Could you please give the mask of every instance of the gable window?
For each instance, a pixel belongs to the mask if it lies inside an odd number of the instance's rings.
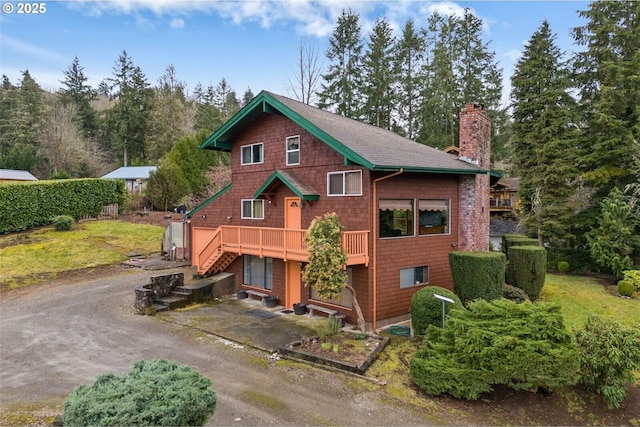
[[[272,269],[273,259],[268,257],[260,258],[259,256],[249,255],[243,255],[243,284],[269,290],[272,290]]]
[[[445,234],[449,233],[449,200],[435,199],[422,199],[418,201],[419,215],[418,213],[419,233],[421,235],[438,234]]]
[[[293,136],[286,138],[286,165],[300,165],[300,136]]]
[[[391,237],[414,236],[414,199],[379,199],[379,235],[384,238]]]
[[[264,200],[260,199],[246,199],[242,200],[241,211],[241,219],[264,219]]]
[[[358,196],[362,195],[362,171],[359,170],[355,171],[331,172],[327,174],[327,190],[328,196]]]
[[[246,145],[241,147],[241,164],[244,165],[256,164],[263,163],[263,143],[255,143],[257,144]]]
[[[424,285],[429,283],[429,266],[420,266],[416,267],[406,268],[400,269],[400,288],[408,288],[416,286]]]

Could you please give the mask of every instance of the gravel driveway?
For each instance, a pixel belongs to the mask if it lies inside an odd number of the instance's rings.
[[[120,375],[130,370],[135,360],[163,358],[191,366],[212,380],[218,396],[218,409],[207,425],[442,425],[443,420],[424,409],[389,398],[384,387],[347,375],[286,361],[277,361],[262,351],[230,345],[216,337],[153,317],[136,315],[133,310],[134,288],[159,273],[135,269],[94,280],[37,287],[31,290],[5,294],[0,299],[0,413],[5,414],[45,411],[60,413],[65,397],[76,385],[93,383],[97,376],[110,372]],[[460,424],[460,419],[449,422]]]

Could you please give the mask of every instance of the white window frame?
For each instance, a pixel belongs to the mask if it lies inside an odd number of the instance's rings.
[[[300,135],[291,136],[286,138],[285,142],[286,160],[286,166],[300,165],[301,161],[301,149],[300,151],[301,144]],[[293,139],[297,139],[297,149],[293,149],[293,150],[289,148],[289,144],[290,140],[295,140]],[[297,152],[298,160],[299,161],[295,162],[290,161],[290,155]]]
[[[331,197],[352,196],[362,196],[362,170],[349,170],[345,171],[327,172],[327,196]],[[359,193],[346,193],[347,174],[359,174]],[[342,175],[342,192],[339,194],[331,194],[331,187],[330,183],[331,177],[337,175]]]
[[[262,164],[264,161],[264,143],[260,142],[262,143],[257,143],[245,145],[241,146],[241,165],[247,165]],[[250,162],[245,162],[244,151],[248,146],[251,150]],[[254,153],[254,149],[259,146],[260,154],[260,161],[253,161]]]
[[[428,285],[430,280],[429,276],[430,274],[430,269],[428,265],[422,265],[424,266],[409,267],[400,269],[400,288],[405,289],[418,286]],[[421,282],[415,280],[416,274],[416,269],[423,269],[423,281]],[[411,283],[405,282],[404,284],[402,280],[403,276],[403,271],[405,271],[405,274],[410,274],[413,276]],[[426,278],[424,278],[426,269]],[[408,271],[411,270],[411,273]]]
[[[241,199],[241,219],[247,219],[264,220],[264,199]],[[261,207],[262,217],[255,216],[255,205],[260,203]],[[251,202],[251,212],[245,212],[245,202]]]

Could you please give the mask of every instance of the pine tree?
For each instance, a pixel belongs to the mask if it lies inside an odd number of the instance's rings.
[[[331,110],[337,114],[356,119],[360,119],[362,107],[361,102],[362,80],[361,68],[363,43],[359,21],[359,16],[350,9],[343,10],[337,21],[337,25],[329,39],[329,47],[326,52],[326,56],[330,63],[328,72],[322,76],[324,81],[321,85],[321,90],[318,94],[318,108]]]
[[[586,136],[583,146],[581,166],[583,176],[596,190],[594,203],[606,196],[614,186],[620,188],[633,181],[632,168],[633,141],[640,141],[640,80],[637,73],[640,68],[640,2],[626,0],[594,2],[590,3],[588,10],[579,11],[579,15],[588,20],[586,25],[573,29],[574,38],[578,45],[586,47],[585,51],[577,53],[575,64],[576,75],[580,85],[580,95],[586,128]]]
[[[365,121],[376,126],[391,130],[392,126],[392,115],[395,111],[397,102],[394,87],[395,83],[398,79],[394,66],[395,60],[394,54],[395,46],[395,39],[392,34],[392,29],[387,20],[383,18],[376,21],[370,35],[363,61],[363,82],[362,93],[364,97],[363,116]]]
[[[572,195],[576,194],[572,184],[577,178],[575,149],[579,132],[576,126],[578,119],[576,102],[570,93],[573,84],[567,62],[563,60],[564,54],[555,42],[556,35],[551,32],[548,22],[545,20],[526,45],[522,58],[518,62],[512,79],[511,106],[513,110],[512,156],[516,175],[520,177],[519,197],[521,201],[526,225],[538,231],[540,240],[569,238],[574,211]]]

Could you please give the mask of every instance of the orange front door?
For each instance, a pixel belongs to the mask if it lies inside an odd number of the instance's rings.
[[[287,261],[285,268],[286,293],[285,300],[285,307],[291,309],[294,303],[301,302],[301,271],[299,262],[295,261]],[[301,202],[300,198],[294,197],[289,198],[285,198],[285,228],[297,230],[301,228]]]

